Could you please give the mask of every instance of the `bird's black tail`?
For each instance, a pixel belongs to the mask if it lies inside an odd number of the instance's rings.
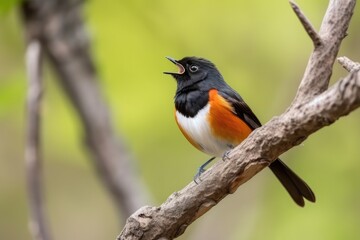
[[[284,163],[280,159],[276,159],[269,167],[282,184],[288,192],[292,198],[298,205],[302,207],[305,205],[304,198],[312,202],[315,202],[315,196],[313,192],[309,186],[295,173]]]

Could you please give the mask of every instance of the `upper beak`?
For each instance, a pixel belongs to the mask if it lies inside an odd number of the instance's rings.
[[[180,75],[184,73],[185,71],[185,69],[183,65],[178,62],[174,59],[170,57],[166,57],[167,59],[173,63],[179,68],[179,72],[175,73],[177,72],[164,72],[164,74],[169,74],[173,75],[176,74],[180,74]]]

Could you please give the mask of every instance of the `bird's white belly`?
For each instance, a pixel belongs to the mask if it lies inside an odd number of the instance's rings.
[[[221,139],[216,137],[212,132],[209,124],[208,117],[210,106],[208,103],[204,108],[199,111],[194,117],[186,117],[180,113],[181,112],[176,111],[176,115],[177,121],[180,126],[187,134],[187,135],[201,147],[202,151],[210,155],[218,157],[222,157],[226,151],[231,149],[230,145],[225,141]]]

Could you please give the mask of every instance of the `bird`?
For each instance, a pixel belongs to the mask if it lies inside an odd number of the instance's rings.
[[[223,157],[232,149],[238,145],[246,138],[257,128],[261,127],[260,121],[238,93],[227,84],[217,67],[210,61],[204,58],[191,56],[193,57],[185,57],[179,60],[169,57],[165,57],[179,68],[177,72],[164,72],[164,74],[170,74],[176,81],[177,87],[174,99],[175,107],[175,120],[180,130],[185,137],[194,147],[212,157],[199,168],[194,180],[204,172],[206,167],[211,161],[217,157]],[[307,183],[303,180],[282,161],[278,158],[268,166],[298,206],[304,207],[306,199],[311,202],[315,202],[315,195]]]

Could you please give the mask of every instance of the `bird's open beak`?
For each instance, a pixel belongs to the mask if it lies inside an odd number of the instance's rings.
[[[177,72],[164,72],[164,74],[179,75],[183,74],[185,71],[185,69],[183,65],[182,65],[174,59],[170,57],[166,57],[167,59],[176,65],[179,69],[179,71]]]

